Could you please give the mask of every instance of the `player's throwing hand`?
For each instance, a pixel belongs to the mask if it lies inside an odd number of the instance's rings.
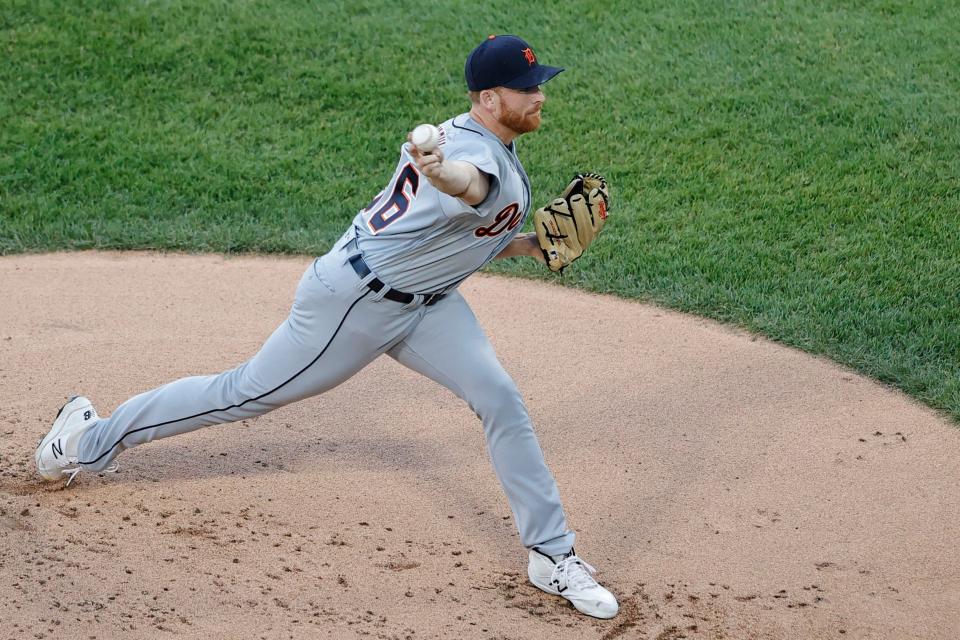
[[[437,145],[431,150],[423,150],[414,143],[413,136],[413,131],[406,137],[409,144],[409,152],[419,171],[424,175],[431,179],[440,177],[443,163],[444,156],[442,151]]]

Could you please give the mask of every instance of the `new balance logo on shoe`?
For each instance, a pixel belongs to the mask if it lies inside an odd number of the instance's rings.
[[[78,458],[78,449],[81,438],[89,429],[96,425],[97,414],[88,398],[73,395],[59,411],[50,431],[39,443],[35,455],[35,461],[39,475],[47,481],[55,481],[67,476],[69,485],[81,468]],[[109,467],[104,471],[109,471],[116,467]]]

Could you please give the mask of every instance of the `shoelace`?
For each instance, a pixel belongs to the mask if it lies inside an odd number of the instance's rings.
[[[82,469],[79,465],[70,469],[64,469],[60,472],[65,475],[69,476],[68,480],[65,486],[69,486]],[[119,469],[118,461],[114,460],[110,466],[103,470],[103,472],[110,473],[116,473]]]
[[[592,575],[596,573],[596,569],[575,555],[572,555],[565,558],[556,564],[551,575],[551,582],[558,585],[563,584],[564,580],[568,586],[577,589],[588,589],[599,585]]]

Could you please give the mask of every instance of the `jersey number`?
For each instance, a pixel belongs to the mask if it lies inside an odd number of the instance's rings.
[[[365,210],[366,212],[383,202],[368,218],[368,226],[372,233],[376,234],[395,221],[402,217],[409,207],[412,200],[416,195],[419,187],[420,175],[414,165],[407,163],[398,175],[392,189],[386,197],[387,191],[381,192]]]

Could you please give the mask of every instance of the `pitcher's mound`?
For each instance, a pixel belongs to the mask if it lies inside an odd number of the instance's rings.
[[[194,638],[777,638],[957,639],[960,627],[960,431],[927,408],[836,365],[703,320],[636,303],[513,279],[474,276],[461,287],[522,391],[578,538],[576,548],[621,600],[621,615],[610,621],[591,620],[525,582],[526,555],[487,456],[479,421],[454,395],[384,357],[332,392],[251,420],[159,441],[121,454],[119,475],[82,474],[71,488],[42,484],[33,470],[33,449],[67,394],[84,393],[105,416],[127,397],[181,376],[218,372],[246,360],[285,317],[306,258],[233,258],[135,253],[74,253],[0,258],[0,399],[0,567],[0,618],[9,637],[158,638],[164,632]]]

